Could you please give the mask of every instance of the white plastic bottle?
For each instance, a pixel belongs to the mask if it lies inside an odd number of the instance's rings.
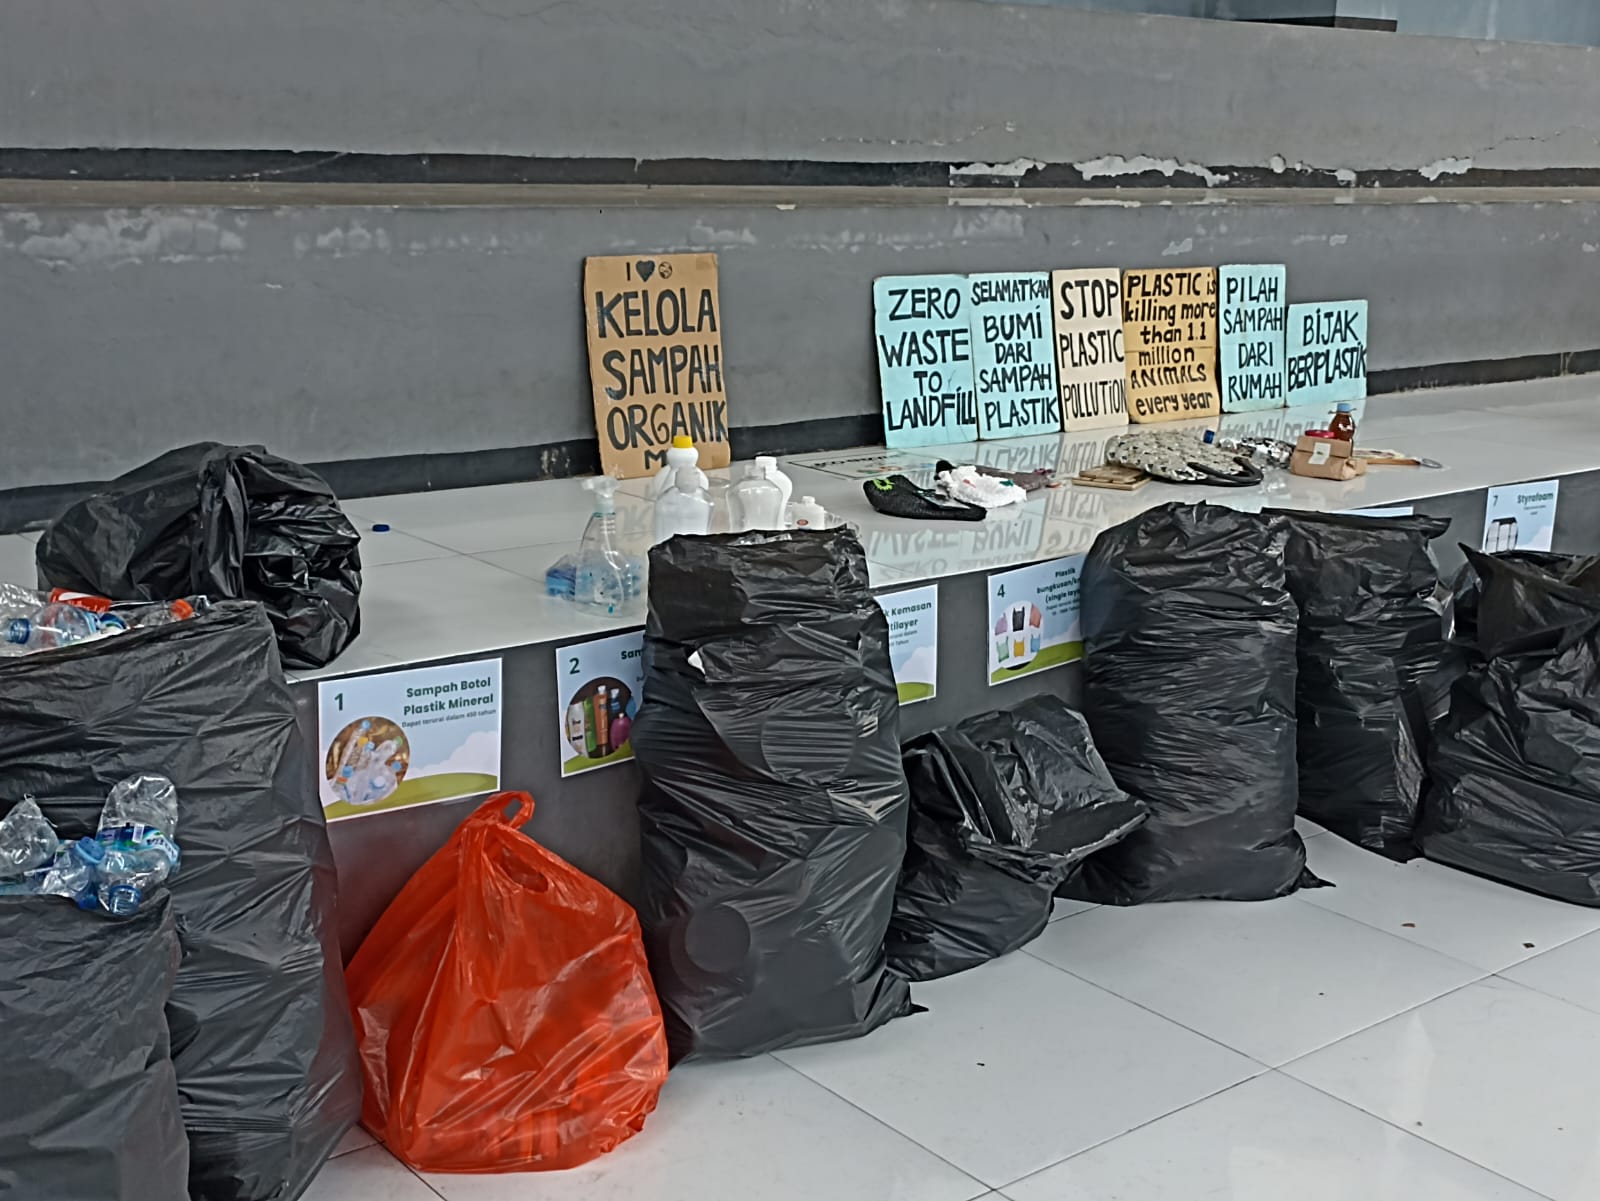
[[[755,465],[767,479],[773,482],[780,490],[783,509],[786,512],[792,499],[793,489],[792,479],[779,469],[777,460],[774,456],[764,455],[754,458]]]
[[[732,508],[736,528],[740,530],[776,530],[784,528],[784,504],[782,492],[777,483],[765,475],[759,462],[747,468],[744,477],[732,488]]]
[[[661,543],[676,535],[704,535],[710,532],[713,506],[702,474],[697,469],[689,468],[678,471],[672,484],[655,499],[654,520],[655,543]]]
[[[705,488],[707,484],[706,478],[698,467],[698,452],[690,438],[684,435],[673,437],[672,446],[666,453],[666,466],[661,469],[654,478],[652,486],[652,495],[659,497],[671,486],[679,470],[686,467],[697,477],[700,487]]]
[[[799,502],[791,506],[790,515],[795,528],[826,529],[826,510],[810,496],[802,496]]]

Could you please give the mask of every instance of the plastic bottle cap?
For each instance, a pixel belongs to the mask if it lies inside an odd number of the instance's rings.
[[[371,527],[373,532],[380,533],[390,532],[391,527],[387,523],[383,523],[376,523]]]
[[[693,441],[688,435],[675,435],[672,441],[672,447],[676,449],[689,449],[693,447]]]
[[[775,468],[777,464],[777,459],[773,456],[758,456],[753,460],[756,466],[764,470]]]
[[[813,497],[808,495],[801,496],[801,503],[805,505],[813,505],[816,503]]]
[[[80,858],[91,864],[98,864],[104,861],[105,855],[105,849],[103,845],[94,839],[87,837],[82,837],[74,844],[77,853]]]

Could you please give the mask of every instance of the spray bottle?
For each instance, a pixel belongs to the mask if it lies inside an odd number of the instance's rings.
[[[595,507],[581,540],[574,569],[574,602],[583,609],[602,615],[615,616],[625,612],[632,597],[629,563],[617,544],[615,498],[618,481],[609,475],[584,480],[583,486],[595,495]]]

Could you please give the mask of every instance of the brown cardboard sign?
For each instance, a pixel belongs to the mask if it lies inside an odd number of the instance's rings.
[[[1130,420],[1138,424],[1217,416],[1221,409],[1218,383],[1218,270],[1214,268],[1128,270],[1123,277],[1123,314],[1127,376],[1127,407]]]
[[[1126,376],[1120,270],[1115,268],[1054,271],[1051,276],[1058,379],[1061,395],[1062,427],[1066,432],[1127,425]]]
[[[701,467],[726,467],[730,459],[716,254],[594,256],[585,260],[584,301],[591,381],[602,471],[627,478],[649,475],[662,465],[675,435],[688,435],[699,449]]]

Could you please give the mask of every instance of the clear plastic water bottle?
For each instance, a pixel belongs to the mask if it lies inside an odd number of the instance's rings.
[[[12,616],[1,631],[4,643],[14,653],[26,653],[51,649],[87,640],[98,636],[103,632],[100,620],[96,615],[70,604],[48,603],[26,616]]]
[[[684,467],[678,471],[671,485],[656,498],[654,509],[654,539],[657,544],[677,535],[704,535],[711,531],[713,506],[704,475],[697,467]]]
[[[54,829],[31,796],[17,803],[0,822],[0,878],[18,877],[53,864],[59,848],[59,842]]]
[[[130,916],[138,911],[145,897],[177,868],[181,857],[175,838],[178,819],[178,792],[170,779],[155,773],[138,773],[118,782],[111,790],[101,816],[97,839],[105,857],[99,868],[96,893],[101,907],[115,916]]]
[[[81,908],[92,909],[98,906],[98,888],[107,853],[103,845],[94,839],[84,837],[61,847],[52,866],[47,871],[34,873],[37,894],[61,897],[72,901]]]

